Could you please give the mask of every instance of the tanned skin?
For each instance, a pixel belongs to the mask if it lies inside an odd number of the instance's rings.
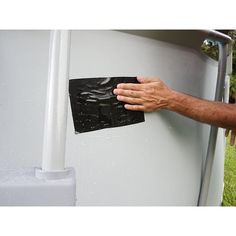
[[[230,144],[234,146],[236,134],[236,106],[233,104],[227,104],[220,102],[211,101],[205,100],[181,93],[169,88],[166,84],[157,77],[137,77],[139,84],[130,83],[126,83],[118,84],[116,89],[113,91],[116,96],[117,94],[117,99],[125,103],[125,108],[129,110],[134,110],[139,111],[150,112],[157,111],[161,109],[164,109],[172,111],[200,122],[227,129],[226,134],[227,136],[231,131],[231,137]]]

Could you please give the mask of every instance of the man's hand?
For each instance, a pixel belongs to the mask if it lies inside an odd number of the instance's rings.
[[[168,108],[169,103],[169,99],[172,95],[172,90],[167,87],[159,78],[155,77],[137,77],[137,79],[141,84],[126,83],[118,84],[116,89],[113,91],[116,96],[117,94],[117,99],[125,103],[125,108],[129,110],[135,110],[149,112],[156,111],[163,108]]]
[[[232,147],[234,145],[236,138],[236,129],[232,129],[232,130],[227,129],[225,133],[226,138],[229,134],[231,130],[230,144]]]
[[[210,101],[199,98],[194,97],[174,90],[167,87],[159,78],[153,77],[136,77],[141,84],[126,83],[118,84],[116,89],[113,91],[116,96],[117,94],[117,99],[125,103],[125,108],[129,110],[136,110],[148,112],[156,111],[160,109],[167,109],[197,121],[224,128],[228,128],[232,130],[231,133],[231,145],[233,145],[235,141],[236,137],[236,106],[215,101]]]

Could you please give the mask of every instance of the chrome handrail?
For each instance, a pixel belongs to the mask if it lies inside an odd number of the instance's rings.
[[[231,42],[231,38],[228,36],[218,32],[214,31],[206,31],[207,38],[213,40],[218,41],[219,49],[219,58],[218,67],[217,82],[215,96],[215,101],[222,101],[224,89],[226,72],[228,46]],[[205,166],[201,182],[198,202],[198,206],[206,206],[208,197],[210,183],[213,163],[214,162],[216,142],[218,131],[218,127],[212,126],[211,126],[209,139],[207,153],[205,162]]]

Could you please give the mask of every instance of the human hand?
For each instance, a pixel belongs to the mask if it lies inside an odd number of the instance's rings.
[[[129,110],[133,110],[149,112],[155,111],[164,108],[168,108],[168,101],[172,94],[172,90],[167,87],[164,82],[162,82],[159,78],[155,77],[137,77],[137,79],[141,84],[127,83],[118,84],[116,89],[113,91],[119,101],[126,103],[124,107]]]
[[[228,129],[225,131],[225,135],[227,138],[231,130],[230,144],[232,147],[234,145],[236,137],[236,129],[231,129],[233,130]]]

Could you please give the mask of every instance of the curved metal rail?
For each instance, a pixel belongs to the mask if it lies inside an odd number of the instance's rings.
[[[207,38],[213,40],[218,41],[219,47],[219,58],[218,67],[217,82],[215,96],[215,101],[222,101],[224,89],[225,81],[226,70],[227,58],[228,44],[232,43],[231,42],[231,38],[228,36],[218,32],[214,31],[205,31],[206,35]],[[208,146],[206,158],[205,162],[205,166],[202,178],[200,189],[198,202],[198,206],[206,206],[207,204],[207,200],[209,191],[209,187],[211,178],[212,169],[215,153],[216,142],[218,130],[218,127],[212,126],[211,126]]]

